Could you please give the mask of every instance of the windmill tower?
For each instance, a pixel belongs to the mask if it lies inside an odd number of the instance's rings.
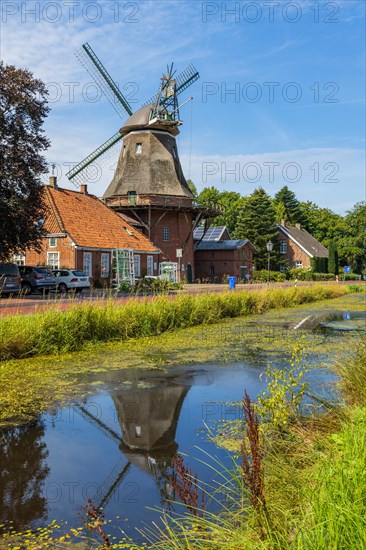
[[[152,242],[161,249],[165,261],[178,262],[180,279],[194,279],[194,260],[193,229],[204,219],[213,215],[207,209],[198,207],[185,179],[180,162],[175,138],[179,133],[179,127],[182,123],[179,117],[179,110],[188,100],[179,107],[177,97],[200,77],[193,64],[177,75],[173,71],[173,64],[167,69],[167,74],[162,76],[158,92],[133,114],[131,107],[88,43],[84,44],[77,56],[100,87],[116,111],[123,118],[130,116],[120,130],[68,173],[68,178],[78,184],[84,183],[91,165],[121,140],[123,141],[115,174],[103,197],[107,205],[116,211],[134,218]]]

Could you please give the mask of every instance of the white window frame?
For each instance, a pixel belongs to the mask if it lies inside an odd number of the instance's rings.
[[[110,270],[110,254],[108,253],[101,253],[101,278],[109,278]]]
[[[83,255],[83,271],[88,277],[92,277],[92,252],[84,252]]]
[[[287,252],[287,241],[281,241],[280,244],[280,253],[282,254],[286,254]]]
[[[52,269],[59,269],[60,265],[60,253],[56,251],[47,251],[47,266],[48,266]],[[52,257],[53,259],[50,258]]]
[[[26,258],[24,254],[14,254],[13,257],[13,262],[17,265],[25,265]]]
[[[53,248],[57,247],[57,238],[55,237],[50,237],[49,240],[49,248]],[[54,244],[52,244],[52,241],[54,241]]]
[[[137,154],[141,155],[142,153],[142,143],[136,143],[135,148],[135,154]]]
[[[154,257],[150,255],[147,255],[147,276],[153,276],[154,274]]]
[[[138,254],[134,254],[134,273],[135,277],[140,277],[141,273],[141,256]]]
[[[295,263],[295,267],[298,268],[302,268],[303,266],[303,262],[299,260],[296,260]]]
[[[163,226],[162,231],[162,238],[163,242],[170,242],[170,228],[167,226]]]

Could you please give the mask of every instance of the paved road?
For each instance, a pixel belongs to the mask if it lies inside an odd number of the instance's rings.
[[[63,310],[68,308],[73,305],[93,302],[95,305],[102,306],[111,299],[117,304],[126,303],[132,299],[143,300],[153,300],[155,296],[138,296],[140,297],[122,295],[114,291],[107,292],[99,290],[84,291],[80,294],[74,295],[70,293],[66,295],[51,294],[51,297],[38,295],[11,298],[5,297],[0,298],[0,317],[15,315],[27,315],[32,314],[52,308]],[[228,285],[216,284],[194,285],[185,285],[182,291],[170,295],[172,298],[179,293],[199,295],[209,293],[228,292]],[[259,289],[268,288],[268,284],[258,284],[240,285],[236,285],[236,290],[254,291]],[[294,281],[288,281],[283,283],[275,283],[269,286],[279,288],[294,287]],[[298,281],[297,286],[310,286],[315,283],[309,282]],[[361,284],[357,281],[349,281],[344,284]]]

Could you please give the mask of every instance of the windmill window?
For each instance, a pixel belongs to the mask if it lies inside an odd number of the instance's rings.
[[[135,149],[135,153],[137,154],[141,154],[142,152],[142,143],[136,143]]]
[[[170,241],[170,228],[165,226],[163,228],[163,241],[166,242]]]
[[[280,244],[280,253],[282,254],[286,254],[287,252],[287,242],[285,241],[281,241]]]

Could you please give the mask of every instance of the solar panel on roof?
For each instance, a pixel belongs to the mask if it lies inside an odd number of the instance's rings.
[[[204,235],[202,240],[205,241],[218,241],[220,238],[224,229],[224,227],[220,226],[218,227],[209,227],[205,234]],[[194,239],[198,240],[202,238],[203,233],[204,229],[203,227],[199,227],[194,230]]]
[[[194,230],[194,239],[198,239],[197,240],[201,238],[203,234],[203,229],[205,228],[201,227],[199,227]]]

